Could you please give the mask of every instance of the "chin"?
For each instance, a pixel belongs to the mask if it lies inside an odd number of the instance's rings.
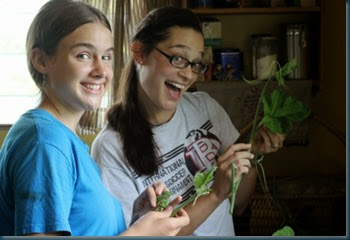
[[[94,104],[89,104],[85,106],[85,111],[92,111],[98,109],[100,107],[100,103],[96,104],[98,103]]]
[[[168,104],[164,106],[163,105],[163,110],[166,111],[175,111],[176,109],[177,103],[175,104]]]

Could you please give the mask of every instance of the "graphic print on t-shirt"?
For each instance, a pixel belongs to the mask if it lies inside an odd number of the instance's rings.
[[[185,142],[185,150],[184,154],[187,168],[193,176],[198,172],[203,172],[210,168],[213,164],[216,159],[217,153],[220,146],[220,141],[215,135],[210,132],[205,130],[200,129],[198,130],[193,130],[187,135]]]
[[[161,166],[156,174],[149,176],[138,176],[135,172],[134,175],[139,185],[141,184],[140,188],[146,188],[155,182],[162,181],[173,194],[173,196],[182,195],[184,201],[194,193],[193,178],[198,171],[202,172],[211,167],[214,163],[217,157],[221,145],[220,141],[216,135],[209,131],[212,127],[212,123],[208,121],[198,129],[191,130],[186,136],[184,140],[184,144],[180,145],[161,156]]]

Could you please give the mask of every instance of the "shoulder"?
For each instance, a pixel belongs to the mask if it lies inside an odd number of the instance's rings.
[[[43,172],[38,169],[43,169],[48,175],[48,170],[59,169],[62,176],[65,171],[72,177],[71,171],[72,172],[75,165],[72,144],[66,141],[72,141],[67,138],[69,137],[61,138],[66,134],[62,133],[62,128],[56,126],[46,119],[35,115],[31,110],[20,117],[10,130],[3,149],[4,158],[10,160],[8,162],[11,169],[27,169],[22,175],[30,176],[31,174],[35,177],[37,172]],[[81,149],[74,148],[81,154],[85,153],[81,151]],[[37,171],[35,172],[31,171],[34,167]]]
[[[45,114],[43,111],[37,110],[31,110],[23,114],[19,119],[12,127],[9,132],[10,139],[14,142],[21,143],[25,143],[36,142],[41,143],[53,141],[57,141],[59,137],[57,136],[63,135],[62,131],[57,131],[58,127],[54,120],[55,119],[50,119],[50,116]]]
[[[185,92],[183,96],[183,99],[187,101],[201,103],[199,102],[206,101],[209,99],[212,99],[208,93],[206,92],[200,91],[196,91],[198,92]]]
[[[92,144],[92,149],[95,149],[100,148],[107,145],[115,145],[119,143],[120,141],[120,134],[115,130],[108,124],[97,134]]]
[[[13,149],[22,149],[20,152],[26,149],[32,151],[36,149],[46,149],[56,150],[66,155],[72,151],[72,145],[79,146],[86,148],[88,147],[70,130],[46,111],[35,109],[37,110],[31,110],[22,115],[18,121],[13,125],[9,132],[9,137],[7,142],[9,147]]]
[[[108,157],[106,157],[106,155],[110,156],[116,159],[118,155],[123,155],[122,148],[122,141],[120,137],[120,134],[116,131],[108,124],[98,133],[98,134],[92,143],[91,148],[91,154],[97,163],[101,164],[103,162],[101,161],[113,160]]]
[[[198,91],[196,92],[186,92],[183,96],[183,98],[180,104],[183,106],[191,106],[197,109],[202,110],[210,110],[210,111],[214,108],[221,108],[221,107],[218,102],[207,93],[202,91]]]

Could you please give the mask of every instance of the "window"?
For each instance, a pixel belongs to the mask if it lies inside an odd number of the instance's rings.
[[[0,125],[11,124],[15,122],[19,116],[29,109],[35,107],[40,96],[39,91],[30,75],[27,67],[25,46],[27,31],[32,20],[41,7],[47,0],[13,1],[15,0],[0,0],[0,70],[1,74],[0,81]]]

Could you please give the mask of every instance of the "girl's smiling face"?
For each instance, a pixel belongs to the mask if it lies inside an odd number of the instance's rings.
[[[44,88],[46,96],[56,107],[65,109],[72,112],[78,112],[95,109],[99,107],[103,96],[107,87],[113,76],[112,64],[113,58],[113,44],[111,32],[105,26],[100,23],[89,23],[81,26],[61,40],[54,56],[49,58],[47,72],[47,79]]]
[[[154,124],[160,124],[168,121],[176,110],[176,106],[184,93],[197,79],[198,74],[192,72],[191,65],[181,69],[174,67],[164,53],[170,56],[179,56],[187,59],[191,62],[201,62],[203,56],[204,42],[202,34],[189,28],[171,27],[170,34],[168,39],[160,43],[153,49],[149,55],[142,59],[143,63],[138,66],[138,91],[139,101],[143,108],[147,113],[150,122]]]

